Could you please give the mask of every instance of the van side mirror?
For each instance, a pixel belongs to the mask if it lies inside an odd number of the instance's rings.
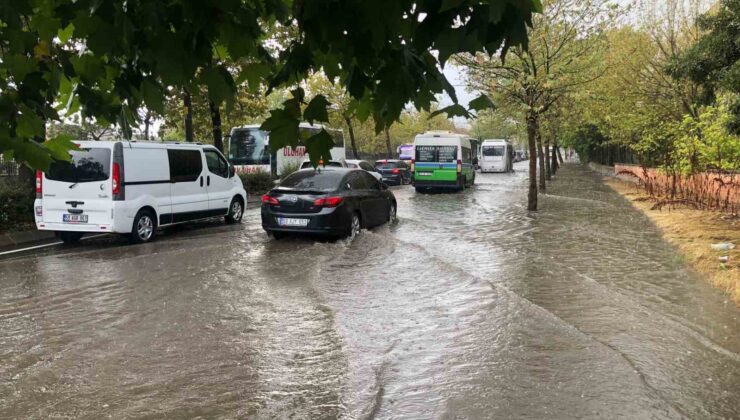
[[[230,164],[229,167],[229,178],[230,178],[234,177],[236,173],[235,168],[235,166]]]

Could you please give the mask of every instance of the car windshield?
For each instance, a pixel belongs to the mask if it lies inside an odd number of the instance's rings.
[[[482,148],[482,152],[483,156],[504,156],[504,152],[505,150],[504,146],[485,146]]]
[[[282,189],[308,191],[318,191],[325,192],[334,191],[338,189],[344,173],[332,171],[310,170],[301,170],[290,175],[281,182],[278,189]]]
[[[57,181],[75,183],[91,182],[108,180],[110,173],[111,150],[106,148],[83,148],[69,151],[71,157],[71,161],[53,161],[45,175],[47,179]]]

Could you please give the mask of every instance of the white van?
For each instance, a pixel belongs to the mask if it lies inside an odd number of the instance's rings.
[[[71,151],[71,162],[54,162],[46,173],[36,172],[35,222],[38,229],[53,231],[66,243],[77,242],[85,232],[112,232],[130,235],[132,242],[148,242],[155,236],[158,227],[223,215],[227,223],[240,223],[247,201],[247,194],[233,168],[216,148],[210,145],[127,141],[79,141],[77,149]]]
[[[480,169],[482,173],[489,172],[508,172],[513,170],[513,156],[514,152],[512,144],[506,140],[500,139],[487,139],[482,142],[479,163]]]

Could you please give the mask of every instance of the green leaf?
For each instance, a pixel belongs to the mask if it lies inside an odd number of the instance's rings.
[[[322,95],[317,95],[310,101],[304,112],[304,119],[312,124],[316,121],[324,122],[328,122],[329,118],[328,115],[327,108],[330,104],[326,98]]]
[[[473,110],[480,111],[486,109],[495,109],[495,105],[491,99],[485,94],[481,94],[481,95],[474,99],[470,101],[468,107]]]
[[[262,85],[262,83],[270,73],[270,66],[263,63],[250,63],[242,68],[242,70],[238,77],[236,83],[240,85],[246,80],[248,84],[249,90],[256,93]]]
[[[208,87],[208,94],[210,99],[218,105],[229,98],[233,98],[236,92],[233,80],[227,70],[221,66],[209,67],[203,70],[200,76],[200,81]]]
[[[466,109],[462,105],[458,104],[455,104],[442,108],[430,114],[429,119],[434,117],[443,113],[447,114],[448,118],[458,117],[471,118],[471,116]]]
[[[76,144],[72,142],[72,136],[61,134],[51,139],[47,140],[42,144],[49,152],[51,156],[56,160],[70,160],[69,150],[75,149],[77,148]]]
[[[59,29],[57,32],[57,36],[62,44],[66,43],[72,36],[74,32],[74,26],[71,22],[67,27],[63,29]]]
[[[22,105],[21,109],[23,113],[17,117],[16,134],[18,137],[25,138],[31,138],[43,136],[45,131],[44,122],[42,118],[26,107]]]
[[[160,85],[148,78],[143,80],[140,89],[145,105],[150,109],[160,114],[160,115],[164,114],[164,93]]]
[[[289,146],[294,148],[298,146],[299,123],[299,119],[283,109],[270,110],[270,116],[262,123],[260,130],[268,131],[270,140],[269,143],[271,151],[275,152],[284,147]]]
[[[334,146],[334,142],[330,134],[322,128],[320,132],[312,136],[305,140],[306,150],[309,156],[311,163],[314,167],[317,167],[320,161],[328,162],[332,159],[330,151]]]
[[[441,6],[439,10],[439,12],[445,12],[457,8],[462,4],[463,0],[443,0]]]

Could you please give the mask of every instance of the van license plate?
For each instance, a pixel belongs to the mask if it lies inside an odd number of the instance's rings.
[[[88,215],[80,214],[63,214],[63,222],[66,223],[87,223],[88,221]]]
[[[278,220],[278,224],[281,226],[286,226],[305,227],[309,224],[309,219],[297,218],[277,218]]]
[[[419,172],[418,175],[423,176],[431,176],[433,175],[432,172]]]

